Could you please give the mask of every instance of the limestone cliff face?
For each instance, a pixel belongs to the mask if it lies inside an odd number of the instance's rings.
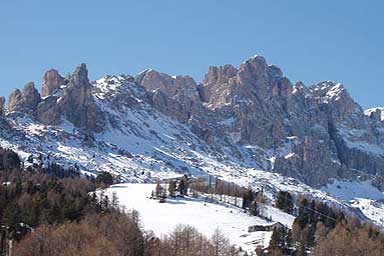
[[[68,83],[64,89],[62,95],[58,100],[58,106],[62,114],[71,122],[76,126],[86,128],[90,130],[96,131],[101,130],[101,127],[98,127],[97,122],[98,122],[97,109],[95,102],[92,95],[92,87],[89,81],[88,76],[88,72],[85,64],[82,64],[77,67],[75,71],[70,77]]]
[[[149,70],[142,73],[136,77],[135,81],[146,89],[151,95],[151,99],[154,106],[161,112],[171,116],[180,121],[185,122],[189,121],[195,111],[201,107],[201,101],[198,87],[195,81],[190,76],[177,76],[173,77],[153,70]]]
[[[41,100],[40,94],[39,93],[35,87],[34,83],[32,82],[28,82],[21,91],[18,89],[14,90],[9,97],[8,108],[10,112],[16,111],[29,113],[33,113]]]
[[[152,101],[155,108],[177,120],[190,124],[194,132],[212,146],[223,143],[233,150],[233,155],[238,156],[242,155],[236,150],[235,145],[250,145],[275,156],[270,168],[274,171],[298,178],[312,185],[319,186],[326,184],[331,178],[348,178],[356,176],[357,170],[372,176],[384,174],[384,148],[383,125],[381,119],[381,111],[373,112],[367,117],[363,110],[351,97],[342,84],[328,81],[308,87],[300,82],[293,85],[278,67],[268,64],[262,56],[255,56],[244,62],[238,68],[228,65],[217,67],[210,67],[201,85],[186,82],[155,71],[144,72],[135,80],[153,94]],[[295,145],[290,145],[290,139],[295,137]]]
[[[101,124],[102,122],[101,116],[98,116],[98,110],[92,94],[92,86],[88,78],[88,72],[85,64],[81,64],[76,69],[74,73],[65,78],[61,77],[57,70],[51,69],[44,74],[42,85],[42,90],[43,98],[41,98],[33,83],[28,83],[22,91],[16,90],[10,95],[8,108],[10,112],[17,111],[29,114],[46,125],[57,125],[64,118],[72,123],[77,127],[97,132],[102,130]]]
[[[59,98],[54,96],[46,96],[46,97],[38,106],[34,114],[39,121],[47,125],[57,125],[60,123],[61,119],[61,112],[57,102]]]
[[[203,100],[207,102],[216,94],[216,97],[218,91],[223,92],[219,95],[221,96],[225,95],[229,88],[228,83],[231,78],[235,77],[237,73],[237,69],[231,65],[225,65],[220,67],[210,66],[207,73],[204,78],[202,84],[204,85],[203,94]]]
[[[60,86],[64,84],[66,82],[65,81],[64,77],[60,76],[59,72],[58,71],[54,69],[50,69],[44,74],[42,82],[42,97],[45,97],[51,95],[60,88]]]
[[[292,83],[277,66],[271,65],[261,56],[254,56],[236,67],[229,65],[209,68],[202,83],[198,85],[190,76],[172,76],[153,70],[146,70],[135,77],[126,75],[105,77],[93,83],[89,81],[87,67],[83,64],[79,65],[74,73],[64,78],[54,69],[45,72],[42,85],[42,99],[32,83],[28,83],[23,90],[16,90],[11,94],[8,104],[9,112],[15,111],[27,113],[42,123],[49,125],[58,124],[65,119],[82,129],[92,138],[92,133],[102,132],[109,127],[123,129],[119,116],[114,115],[114,110],[149,108],[158,114],[162,113],[187,126],[203,141],[212,154],[225,155],[233,161],[241,162],[243,165],[267,169],[300,179],[313,186],[321,186],[336,178],[351,178],[374,179],[375,185],[384,190],[384,108],[375,108],[365,112],[352,98],[343,85],[332,81],[326,81],[307,87],[302,82]],[[4,101],[0,101],[0,114],[4,114]],[[114,107],[106,112],[103,104]]]

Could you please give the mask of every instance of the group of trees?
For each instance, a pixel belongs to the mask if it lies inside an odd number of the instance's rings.
[[[117,212],[94,215],[89,215],[79,222],[67,222],[59,226],[52,226],[42,225],[24,239],[14,247],[14,255],[31,256],[70,256],[74,255],[83,256],[92,256],[96,255],[103,256],[173,256],[240,256],[240,249],[230,244],[228,239],[218,230],[215,231],[211,238],[207,238],[194,228],[189,226],[178,226],[171,232],[167,235],[161,238],[156,237],[152,232],[145,233],[140,230],[136,222],[137,218],[129,214],[118,213]]]
[[[316,236],[316,243],[313,249],[313,256],[328,256],[330,251],[334,255],[338,256],[357,255],[362,255],[379,256],[384,255],[384,236],[382,232],[368,224],[363,224],[356,219],[351,219],[347,220],[343,220],[336,225],[337,226],[328,232],[320,231],[319,227]]]
[[[180,226],[166,236],[159,238],[149,232],[145,232],[140,228],[139,215],[136,211],[126,212],[120,208],[116,197],[102,193],[93,193],[98,187],[112,184],[114,180],[110,174],[101,172],[96,179],[83,179],[75,169],[65,169],[58,165],[52,164],[45,167],[35,165],[22,170],[20,160],[14,152],[0,148],[0,255],[6,255],[9,251],[11,240],[13,244],[13,255],[40,256],[51,255],[81,255],[174,256],[192,256],[203,255],[212,256],[243,255],[240,251],[230,244],[227,238],[218,231],[210,238],[205,237],[191,226]],[[287,228],[276,228],[273,232],[269,248],[264,251],[261,247],[256,250],[258,255],[306,255],[308,250],[315,256],[334,255],[340,256],[349,255],[384,255],[384,234],[372,225],[362,223],[356,219],[347,218],[340,210],[336,210],[324,203],[300,196],[295,201],[290,193],[282,191],[276,194],[275,207],[291,214],[296,203],[297,215],[291,231]],[[189,188],[200,191],[214,192],[230,196],[243,198],[243,208],[248,210],[252,215],[261,216],[260,209],[266,203],[262,191],[257,192],[218,182],[214,188],[199,183],[191,182],[186,176],[179,180],[170,180],[167,191],[159,188],[159,194],[168,192],[169,196],[187,195]]]
[[[191,182],[190,187],[194,190],[203,193],[217,194],[217,195],[234,197],[242,198],[243,194],[248,190],[244,188],[233,183],[227,182],[219,179],[215,179],[215,183],[213,185],[208,183],[207,184],[205,180],[200,180],[198,179]]]
[[[261,250],[258,251],[258,255],[293,255],[302,256],[307,255],[307,251],[311,251],[311,255],[318,256],[334,255],[338,256],[359,255],[383,255],[384,251],[384,235],[380,230],[367,223],[363,224],[356,218],[348,217],[340,210],[335,209],[323,202],[319,202],[300,195],[296,202],[298,208],[297,217],[294,222],[291,230],[283,228],[274,230],[269,248],[267,254]],[[276,207],[292,214],[293,201],[293,197],[287,192],[279,192],[276,196]]]
[[[293,214],[294,201],[292,196],[289,192],[285,191],[279,191],[276,196],[276,198],[275,207],[289,214]]]
[[[20,167],[20,161],[19,157],[16,153],[11,150],[2,148],[0,146],[0,171],[6,171],[10,170],[19,169]]]
[[[89,196],[88,193],[93,191],[97,185],[85,179],[75,178],[69,178],[59,179],[40,173],[32,173],[28,171],[20,171],[15,170],[10,172],[0,172],[0,223],[3,228],[0,232],[2,242],[0,245],[0,251],[4,251],[8,240],[20,241],[31,229],[35,229],[41,225],[55,225],[63,223],[67,221],[78,221],[88,214],[101,212],[103,211],[96,197]]]
[[[292,238],[292,234],[290,229],[286,227],[281,227],[283,228],[275,228],[273,231],[268,249],[266,250],[262,250],[265,249],[260,247],[256,248],[256,254],[259,256],[265,256],[269,255],[276,256],[291,255],[295,255],[295,250],[294,250]]]
[[[148,241],[147,251],[148,255],[159,256],[202,256],[200,255],[209,256],[235,256],[242,255],[240,249],[230,244],[228,239],[219,230],[215,230],[210,240],[200,233],[193,227],[180,225],[175,228],[171,233],[161,239],[154,237]]]
[[[242,196],[242,208],[248,211],[250,215],[255,216],[266,219],[266,220],[270,221],[273,219],[269,216],[267,216],[266,211],[266,199],[264,195],[264,191],[262,190],[254,192],[252,189],[249,189],[245,190]]]
[[[60,225],[50,225],[44,224],[40,226],[32,233],[15,245],[12,255],[35,256],[68,256],[72,255],[87,256],[96,255],[105,256],[118,255],[135,256],[144,255],[145,249],[145,238],[136,221],[136,217],[131,213],[123,213],[115,211],[109,211],[102,213],[98,213],[88,214],[78,222],[71,222],[67,221]]]
[[[151,198],[156,199],[160,199],[161,202],[164,202],[167,196],[173,197],[178,196],[186,196],[188,195],[188,191],[190,184],[190,179],[188,176],[184,175],[183,177],[178,180],[174,179],[170,179],[168,183],[168,188],[167,188],[158,182],[156,185],[155,189],[152,193]]]
[[[29,256],[40,256],[73,255],[86,256],[101,255],[148,256],[169,255],[173,256],[184,255],[190,256],[199,255],[215,256],[238,255],[238,252],[220,232],[216,231],[213,237],[208,239],[192,227],[180,226],[168,235],[159,239],[151,233],[144,232],[140,227],[139,214],[134,211],[127,212],[121,209],[115,196],[102,193],[95,193],[96,188],[113,183],[113,177],[103,172],[95,179],[85,179],[57,165],[50,165],[45,168],[34,166],[22,170],[20,160],[14,152],[0,149],[0,255],[7,255],[12,246],[12,255]],[[171,194],[173,189],[181,195],[187,195],[189,183],[187,177],[183,177],[173,188],[169,188]]]

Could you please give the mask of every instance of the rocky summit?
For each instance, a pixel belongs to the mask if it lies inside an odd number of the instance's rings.
[[[228,65],[210,68],[200,84],[188,75],[171,76],[154,70],[146,70],[137,75],[109,75],[94,81],[89,80],[86,64],[79,65],[73,73],[63,78],[56,69],[48,70],[43,76],[40,94],[32,82],[27,83],[22,90],[17,89],[9,96],[7,109],[4,98],[0,98],[1,132],[1,145],[13,148],[28,162],[31,158],[43,165],[52,162],[75,166],[85,173],[92,173],[98,170],[106,170],[126,180],[141,182],[175,173],[188,173],[199,176],[210,174],[245,185],[272,179],[319,189],[340,180],[355,182],[368,182],[379,190],[384,191],[384,108],[376,108],[365,111],[353,100],[343,84],[331,81],[324,81],[308,87],[301,82],[292,83],[279,67],[268,64],[263,56],[255,56],[236,66]],[[276,184],[270,181],[271,188]]]

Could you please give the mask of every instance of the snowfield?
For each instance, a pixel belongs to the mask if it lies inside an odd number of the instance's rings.
[[[347,201],[351,206],[356,208],[360,210],[365,216],[375,223],[379,225],[384,226],[384,193],[380,191],[375,187],[368,181],[361,182],[353,181],[334,181],[333,183],[326,186],[322,188],[322,190],[339,199]]]
[[[295,217],[269,206],[266,207],[266,215],[272,217],[273,222],[268,222],[258,217],[251,216],[243,212],[241,208],[222,203],[211,203],[204,197],[193,198],[191,197],[167,199],[166,203],[160,203],[156,200],[150,199],[151,192],[155,189],[156,184],[116,184],[107,189],[108,194],[115,193],[119,200],[120,205],[128,209],[138,210],[142,226],[146,230],[151,230],[158,236],[166,235],[172,231],[176,226],[180,224],[193,226],[206,236],[211,237],[215,229],[220,229],[230,240],[230,242],[249,252],[254,251],[257,246],[267,247],[273,232],[264,231],[248,233],[248,227],[255,225],[270,225],[277,221],[289,227],[291,227]]]

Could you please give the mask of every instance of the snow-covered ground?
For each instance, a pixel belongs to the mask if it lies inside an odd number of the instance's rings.
[[[139,212],[140,219],[145,230],[152,230],[158,237],[170,233],[178,224],[190,225],[196,228],[207,237],[211,237],[215,229],[220,229],[230,240],[234,244],[248,251],[253,251],[258,245],[268,247],[272,232],[263,231],[248,233],[248,227],[255,225],[269,225],[274,223],[244,213],[241,208],[236,207],[222,203],[213,203],[209,202],[203,197],[194,198],[190,197],[181,198],[167,199],[166,203],[160,203],[156,200],[149,199],[152,191],[155,190],[155,184],[118,184],[107,189],[107,193],[116,193],[120,204],[128,210],[133,209]],[[265,211],[267,216],[271,216],[273,220],[291,227],[295,217],[285,213],[275,208],[268,206]]]
[[[296,194],[301,193],[325,202],[332,206],[341,207],[346,210],[355,212],[356,208],[372,217],[372,214],[350,200],[359,198],[380,199],[380,197],[369,197],[378,193],[372,191],[372,187],[365,186],[355,187],[347,190],[361,193],[352,197],[342,196],[340,189],[327,190],[315,189],[293,178],[287,177],[270,171],[276,157],[293,157],[292,148],[297,142],[297,137],[291,135],[280,149],[266,150],[254,145],[243,145],[237,142],[229,148],[227,143],[210,146],[193,133],[190,126],[178,122],[155,110],[145,99],[143,88],[120,76],[104,77],[95,82],[93,94],[96,102],[108,119],[105,125],[105,131],[94,135],[91,141],[85,132],[75,127],[64,119],[58,126],[47,126],[35,121],[32,117],[21,113],[10,113],[4,118],[0,118],[0,146],[12,149],[17,152],[26,166],[31,165],[28,160],[32,155],[34,163],[40,163],[40,159],[46,164],[53,162],[67,167],[72,166],[87,174],[96,174],[100,170],[109,172],[120,178],[122,182],[139,183],[147,183],[183,174],[206,178],[209,174],[215,176],[221,180],[234,183],[240,186],[263,190],[268,200],[273,201],[275,193],[281,190]],[[384,217],[378,207],[375,218],[368,217],[374,221]],[[346,139],[351,133],[365,135],[357,130],[350,131],[344,130]],[[227,119],[224,125],[230,125],[233,119]],[[359,195],[368,188],[366,197]],[[374,149],[366,145],[365,149]]]
[[[352,206],[360,209],[366,217],[367,217],[377,224],[384,226],[384,202],[383,200],[379,201],[375,201],[371,199],[363,198],[355,198],[357,199],[351,200],[351,204]]]
[[[375,187],[368,181],[357,182],[357,181],[335,181],[327,186],[322,188],[323,191],[328,192],[332,196],[346,201],[353,207],[357,208],[367,217],[375,223],[384,226],[384,194]]]
[[[353,182],[349,181],[341,181],[335,180],[332,184],[328,184],[328,185],[322,188],[322,190],[336,197],[340,198],[344,200],[350,200],[358,198],[367,198],[371,199],[376,200],[384,199],[384,194],[370,183],[369,181],[364,181],[360,182],[354,181]]]

